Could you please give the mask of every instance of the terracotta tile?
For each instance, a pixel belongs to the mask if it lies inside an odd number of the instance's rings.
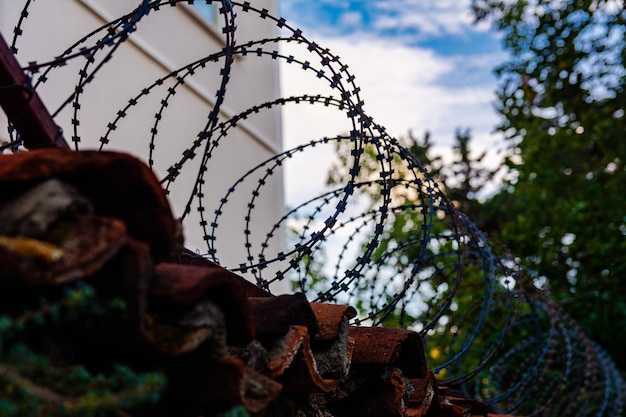
[[[207,259],[203,258],[188,250],[184,250],[182,254],[178,258],[178,263],[185,265],[201,266],[212,271],[220,271],[219,274],[230,276],[230,279],[243,289],[246,297],[272,297],[270,293],[254,284],[242,277],[222,267]]]
[[[289,330],[292,325],[297,325],[306,326],[309,335],[316,335],[319,330],[317,321],[309,303],[303,294],[299,293],[292,295],[283,295],[267,298],[252,297],[248,298],[249,307],[253,317],[256,331],[259,336],[266,335],[273,335],[277,336],[285,334]]]
[[[422,341],[418,334],[412,331],[394,328],[351,326],[350,331],[350,337],[354,338],[355,344],[352,360],[352,365],[384,365],[399,368],[409,378],[421,379],[426,377],[428,370],[426,363]]]
[[[409,400],[409,410],[407,410],[407,415],[411,417],[423,417],[429,410],[440,408],[440,401],[437,387],[437,383],[434,376],[431,371],[429,371],[427,377],[422,379],[412,379],[413,392]]]
[[[342,323],[344,323],[346,319],[354,318],[357,314],[356,310],[352,307],[348,305],[331,304],[311,302],[310,306],[318,323],[319,331],[315,338],[315,340],[327,341],[335,339],[341,331]]]
[[[221,269],[209,269],[196,266],[163,263],[156,266],[155,277],[150,290],[148,310],[162,317],[178,317],[190,311],[199,301],[209,301],[215,304],[223,311],[228,345],[242,345],[251,341],[255,335],[252,319],[244,293],[240,286],[232,280],[232,276]]]
[[[60,149],[48,148],[12,155],[0,155],[0,186],[5,196],[18,194],[33,185],[50,178],[57,178],[74,186],[84,196],[92,202],[97,215],[120,219],[127,225],[129,235],[150,245],[153,256],[157,259],[170,258],[181,251],[180,227],[178,221],[174,218],[165,194],[158,180],[149,168],[139,160],[126,154],[111,152],[85,151],[78,152]]]
[[[226,348],[224,316],[220,309],[212,303],[199,303],[186,314],[175,318],[156,314],[146,313],[142,325],[144,334],[147,339],[157,350],[168,355],[177,356],[193,351],[209,339],[212,343],[212,353],[218,355],[224,353]],[[192,316],[193,323],[187,323],[191,320],[188,316]]]
[[[334,417],[349,417],[353,416],[366,417],[405,417],[407,409],[407,380],[398,369],[390,369],[386,375],[370,379],[357,390],[340,400],[330,403],[328,407]]]
[[[326,378],[337,379],[341,379],[347,376],[351,361],[352,354],[354,347],[353,339],[349,339],[349,320],[356,316],[356,310],[350,306],[344,305],[317,303],[311,303],[311,307],[314,313],[318,323],[320,331],[311,342],[313,352],[319,373]]]
[[[282,375],[285,371],[293,362],[302,345],[309,336],[306,327],[302,326],[291,326],[286,334],[278,340],[269,353],[269,361],[267,366],[268,374],[271,378],[276,378]]]
[[[309,334],[307,328],[303,326],[291,326],[289,330],[283,337],[279,339],[269,353],[268,375],[282,383],[284,392],[292,393],[307,394],[322,392],[328,392],[336,388],[338,381],[323,378],[317,370],[314,358],[311,351]]]

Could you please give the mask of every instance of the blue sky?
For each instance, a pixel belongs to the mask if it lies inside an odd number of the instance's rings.
[[[477,26],[471,25],[471,16],[468,2],[461,0],[446,1],[442,0],[437,1],[421,0],[414,1],[406,0],[361,1],[349,0],[326,1],[294,0],[281,0],[281,15],[303,27],[309,29],[317,34],[332,37],[342,37],[360,34],[404,42],[410,46],[436,49],[441,55],[472,54],[491,52],[499,48],[499,41],[493,32],[487,31],[485,25]]]
[[[280,0],[280,13],[291,25],[301,28],[305,36],[336,53],[356,77],[356,83],[361,86],[365,103],[365,111],[394,136],[403,136],[410,130],[419,137],[429,130],[437,151],[445,156],[453,142],[456,128],[471,129],[475,151],[495,151],[499,146],[498,137],[492,133],[499,120],[493,106],[497,82],[492,69],[506,59],[497,35],[485,24],[473,25],[468,0]],[[330,114],[317,114],[311,109],[287,109],[283,113],[285,146],[289,147],[326,135],[333,135],[345,130],[342,117]],[[283,96],[301,93],[315,93],[316,85],[309,75],[283,64],[282,73]],[[300,193],[303,185],[296,182],[295,186],[288,184],[287,197]],[[323,163],[312,157],[309,168],[324,171]]]

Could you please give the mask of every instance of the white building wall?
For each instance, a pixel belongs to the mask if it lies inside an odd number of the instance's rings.
[[[80,123],[75,133],[72,123],[74,109],[69,105],[55,117],[71,147],[74,134],[80,137],[79,149],[97,149],[109,123],[115,121],[117,114],[134,97],[159,78],[198,59],[221,50],[224,44],[219,27],[206,22],[191,6],[182,3],[174,7],[166,7],[143,18],[129,40],[119,48],[85,89],[80,101],[81,106],[76,118]],[[35,2],[23,26],[24,34],[18,40],[18,60],[23,67],[30,61],[44,62],[51,60],[83,36],[111,20],[133,10],[139,2],[126,0],[49,0]],[[277,154],[282,149],[280,108],[276,108],[242,121],[217,148],[207,166],[202,202],[209,224],[213,221],[213,212],[230,187],[251,168]],[[219,61],[197,71],[171,98],[158,127],[153,158],[155,173],[161,178],[191,145],[205,125],[214,103],[223,61]],[[225,120],[244,110],[280,96],[278,61],[250,54],[235,60],[220,117]],[[123,150],[148,162],[151,131],[161,104],[174,80],[155,89],[127,111],[127,116],[117,123],[104,150]],[[244,238],[245,220],[253,189],[258,185],[255,180],[236,188],[218,222],[216,249],[221,264],[232,269],[247,261]],[[251,255],[256,257],[266,235],[284,212],[282,174],[278,170],[263,187],[250,220]],[[50,73],[47,81],[37,89],[52,114],[71,93],[78,80],[78,72],[86,62],[80,58]],[[192,192],[201,161],[200,155],[184,165],[179,176],[169,189],[172,206],[177,216],[181,216]],[[237,16],[237,43],[276,36],[277,30],[273,22],[240,11]],[[198,205],[195,200],[184,223],[187,247],[204,254],[207,249],[199,223]],[[0,1],[0,31],[10,44],[23,1]],[[284,249],[284,238],[279,231],[270,241],[265,253],[268,258]],[[278,15],[278,0],[255,0],[254,5]],[[4,120],[0,129],[0,139],[7,136]],[[285,285],[272,290],[279,293],[288,291]],[[203,153],[204,145],[196,153]]]

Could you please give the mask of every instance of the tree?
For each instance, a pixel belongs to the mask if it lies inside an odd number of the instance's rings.
[[[442,156],[435,153],[431,139],[431,134],[427,131],[421,139],[416,137],[410,130],[406,136],[398,139],[401,146],[405,147],[421,164],[430,177],[439,185],[448,198],[456,207],[471,218],[478,218],[481,203],[478,198],[481,194],[492,181],[497,170],[488,169],[485,161],[486,151],[476,156],[471,154],[471,129],[456,129],[455,142],[450,153],[451,161],[444,162]],[[336,146],[338,160],[329,170],[327,182],[330,186],[345,183],[350,178],[347,170],[351,147],[351,143],[347,141],[339,141]],[[366,156],[363,160],[358,178],[363,181],[377,172],[379,168],[375,161],[375,157],[371,147],[365,150]],[[371,193],[370,198],[375,199],[381,197],[377,193]]]
[[[480,223],[484,230],[503,242],[547,283],[553,295],[580,324],[589,336],[600,343],[616,360],[622,370],[626,369],[626,358],[621,354],[626,342],[626,335],[615,330],[626,325],[626,202],[625,190],[626,130],[625,108],[626,54],[624,35],[626,30],[624,4],[615,0],[532,0],[515,2],[500,0],[473,0],[472,6],[476,20],[491,20],[503,37],[504,48],[510,53],[510,59],[496,70],[501,80],[497,104],[502,122],[498,128],[509,141],[506,161],[508,175],[501,191],[492,197],[482,209]]]

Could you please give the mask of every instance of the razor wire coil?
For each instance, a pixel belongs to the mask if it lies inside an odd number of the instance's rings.
[[[186,138],[185,147],[165,169],[160,181],[167,193],[179,185],[181,174],[196,162],[196,173],[182,213],[183,222],[190,222],[195,208],[198,218],[193,226],[202,231],[204,246],[197,255],[219,263],[221,233],[231,233],[235,228],[223,219],[239,192],[249,192],[241,225],[243,232],[242,259],[228,268],[249,277],[261,287],[270,290],[273,284],[287,280],[314,301],[357,303],[360,313],[352,324],[385,325],[391,318],[418,331],[427,343],[432,334],[450,335],[445,358],[432,366],[434,372],[445,373],[446,384],[458,384],[497,410],[538,415],[617,416],[623,412],[624,380],[612,361],[602,349],[589,340],[572,319],[544,294],[534,289],[534,273],[523,268],[514,257],[496,247],[468,217],[458,211],[428,174],[418,159],[366,113],[357,81],[337,55],[305,37],[302,31],[249,1],[205,0],[205,4],[220,4],[222,48],[187,63],[137,89],[110,119],[103,118],[104,134],[98,139],[98,149],[107,150],[116,140],[117,128],[135,115],[134,111],[146,100],[160,94],[160,100],[147,131],[146,163],[154,168],[163,139],[160,133],[180,91],[198,74],[217,67],[217,81],[212,106],[195,138]],[[212,192],[207,183],[208,171],[219,149],[245,121],[258,114],[293,105],[329,108],[346,116],[348,133],[311,140],[242,169],[241,175],[211,207],[204,197]],[[29,63],[25,68],[35,89],[45,86],[57,70],[77,62],[76,83],[52,115],[57,119],[69,109],[73,149],[83,149],[81,122],[85,109],[84,94],[150,16],[195,2],[193,0],[142,0],[132,12],[111,20],[75,41],[54,59]],[[347,144],[350,156],[343,183],[285,210],[256,245],[253,241],[260,198],[287,163],[324,146],[338,147]],[[223,108],[236,67],[235,61],[243,57],[279,61],[294,67],[330,88],[333,94],[315,93],[273,98],[226,116]],[[281,35],[238,43],[238,13],[273,24]],[[11,48],[18,56],[35,1],[26,0],[14,30]],[[272,254],[271,246],[295,220],[299,222],[286,249]],[[320,264],[327,255],[329,242],[339,240],[328,276],[319,279]],[[401,239],[392,238],[393,223],[404,216],[413,228]],[[15,151],[22,145],[18,133],[9,127],[10,142],[0,148]],[[303,57],[280,51],[285,43],[301,47]],[[362,178],[367,158],[372,158],[370,177]],[[357,205],[356,198],[371,197],[368,208]],[[480,300],[465,300],[480,293]]]

